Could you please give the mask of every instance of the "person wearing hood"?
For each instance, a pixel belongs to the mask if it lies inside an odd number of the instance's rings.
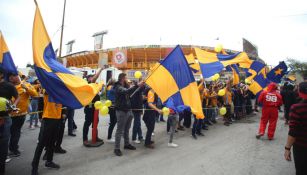
[[[284,86],[281,92],[282,98],[283,98],[284,108],[285,114],[284,112],[285,120],[285,124],[288,124],[289,120],[289,115],[291,106],[297,102],[296,99],[296,93],[294,91],[294,86],[290,84],[287,81],[284,85]]]
[[[270,83],[268,86],[267,90],[264,90],[260,95],[258,99],[259,103],[263,104],[262,110],[262,114],[258,133],[256,136],[257,139],[260,139],[265,133],[266,127],[268,122],[269,122],[268,131],[268,138],[269,140],[273,140],[277,122],[278,118],[278,109],[282,104],[282,99],[281,95],[277,92],[277,85],[274,83]]]

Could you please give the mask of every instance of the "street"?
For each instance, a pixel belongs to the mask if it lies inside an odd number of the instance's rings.
[[[96,148],[87,148],[82,145],[82,130],[84,119],[83,110],[76,110],[75,118],[78,128],[76,133],[78,137],[71,137],[67,135],[67,126],[64,134],[63,147],[68,153],[61,155],[56,153],[54,157],[54,162],[59,163],[62,167],[58,170],[51,170],[44,168],[44,162],[40,161],[39,173],[42,175],[51,175],[55,174],[60,175],[95,175],[99,174],[110,175],[204,175],[291,175],[295,174],[294,163],[285,161],[283,156],[284,152],[284,146],[286,142],[288,127],[284,125],[282,118],[283,113],[279,114],[279,118],[274,141],[269,141],[266,136],[259,140],[255,138],[258,128],[258,122],[260,117],[260,113],[248,117],[236,122],[228,127],[224,126],[220,118],[217,124],[210,126],[209,131],[204,132],[205,136],[194,140],[191,136],[191,129],[186,129],[175,134],[174,143],[180,144],[178,148],[171,148],[167,147],[169,137],[166,132],[166,123],[157,123],[156,126],[154,140],[156,144],[156,148],[152,150],[146,148],[141,144],[132,144],[138,147],[136,151],[123,150],[123,157],[116,157],[113,152],[114,144],[106,143],[100,147]],[[39,129],[33,130],[28,129],[29,123],[26,122],[23,129],[20,144],[21,156],[17,158],[13,158],[7,165],[7,175],[31,174],[31,163],[36,145]],[[107,129],[109,117],[100,117],[99,128],[99,137],[106,140]],[[142,123],[143,135],[145,135],[146,129],[144,123]]]

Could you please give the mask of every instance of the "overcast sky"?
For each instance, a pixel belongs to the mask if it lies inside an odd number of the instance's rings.
[[[270,65],[276,65],[280,61],[288,57],[307,61],[307,0],[257,0],[252,1],[242,0],[221,0],[215,1],[197,0],[75,0],[67,0],[62,56],[66,53],[65,44],[71,40],[76,39],[73,52],[94,49],[92,34],[106,29],[110,33],[104,37],[104,48],[110,48],[124,46],[151,44],[173,45],[180,44],[186,44],[210,46],[214,47],[217,43],[217,36],[226,49],[242,50],[242,36],[258,46],[260,57]],[[35,8],[34,0],[0,0],[0,28],[5,38],[15,63],[20,67],[24,67],[28,62],[32,62],[32,30]],[[46,27],[55,49],[59,47],[60,30],[64,0],[37,0],[43,16]]]

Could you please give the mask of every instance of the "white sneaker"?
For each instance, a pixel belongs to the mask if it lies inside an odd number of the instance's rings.
[[[11,160],[11,159],[8,155],[5,162],[5,163],[9,163]]]
[[[140,144],[142,142],[139,140],[134,140],[133,142],[137,144]]]
[[[107,141],[105,142],[110,143],[115,143],[115,139],[107,139]]]
[[[153,131],[152,136],[155,136],[154,132]]]
[[[170,147],[174,148],[178,147],[178,145],[174,143],[168,143],[168,147]]]
[[[34,124],[33,126],[32,124],[29,128],[32,130],[36,129],[35,128]]]

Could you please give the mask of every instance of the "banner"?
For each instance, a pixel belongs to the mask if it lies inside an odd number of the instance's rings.
[[[113,51],[113,55],[112,62],[113,66],[117,68],[126,68],[127,66],[127,50],[121,50],[117,49]]]

